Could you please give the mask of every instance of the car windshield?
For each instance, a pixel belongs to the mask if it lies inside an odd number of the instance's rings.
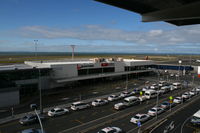
[[[52,109],[51,108],[51,112],[54,112],[56,110]]]
[[[156,109],[150,109],[150,111],[155,112],[156,112]]]
[[[192,119],[198,121],[196,120],[200,121],[200,118],[195,116],[193,116]]]
[[[21,119],[29,119],[27,118],[29,117],[25,116]]]
[[[101,130],[97,133],[107,133],[105,131]]]
[[[163,105],[169,105],[169,103],[165,102],[163,103],[161,104]]]
[[[136,115],[136,116],[133,117],[136,119],[140,119],[140,117]]]

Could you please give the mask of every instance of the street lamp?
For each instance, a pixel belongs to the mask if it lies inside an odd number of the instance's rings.
[[[39,89],[40,103],[40,113],[43,114],[42,100],[42,94],[41,81],[41,75],[40,68],[38,68],[39,74],[39,79],[38,83]]]
[[[31,104],[30,107],[33,111],[34,110],[35,113],[39,121],[40,126],[41,128],[41,132],[44,133],[44,131],[42,123],[40,117],[37,112],[37,105],[35,104]]]
[[[178,61],[179,65],[178,75],[178,79],[180,82],[180,66],[182,62],[181,60]]]
[[[35,46],[35,57],[37,57],[37,50],[38,40],[34,40]]]

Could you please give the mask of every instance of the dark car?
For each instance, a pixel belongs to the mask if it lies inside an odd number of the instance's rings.
[[[38,117],[36,115],[32,114],[29,114],[25,116],[19,120],[19,123],[23,125],[27,125],[38,122]],[[44,120],[44,116],[41,115],[39,116],[41,120]]]

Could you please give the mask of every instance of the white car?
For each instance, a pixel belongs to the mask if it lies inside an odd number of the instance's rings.
[[[177,103],[178,104],[182,102],[182,97],[176,97],[175,99],[174,97],[173,103]]]
[[[125,97],[131,96],[133,94],[131,92],[125,91],[121,93],[120,96],[120,97],[124,98]]]
[[[192,89],[194,90],[192,90],[188,93],[192,96],[196,95],[197,94],[196,90]]]
[[[108,101],[113,101],[118,100],[122,97],[120,97],[116,95],[112,95],[108,97]]]
[[[119,110],[123,109],[127,107],[124,103],[120,102],[121,103],[118,103],[114,105],[114,109]]]
[[[68,111],[69,113],[69,110],[65,108],[54,108],[48,111],[48,116],[52,117],[57,116],[63,115],[67,113]]]
[[[99,106],[104,105],[108,103],[108,101],[103,99],[97,99],[92,102],[92,106]]]
[[[91,106],[89,104],[79,101],[80,102],[75,102],[71,104],[71,109],[74,110],[79,110],[89,108]]]
[[[143,122],[147,121],[150,117],[148,114],[136,114],[135,116],[131,118],[130,122],[136,124],[139,122],[137,121]]]
[[[122,129],[121,129],[118,127],[107,127],[102,129],[97,133],[122,133],[123,132]]]
[[[158,89],[158,85],[156,84],[152,84],[150,87],[150,89]]]
[[[158,107],[154,107],[152,108],[148,111],[148,115],[152,116],[156,116],[156,114],[160,114],[165,110],[162,108]]]
[[[196,90],[199,94],[200,91],[200,88],[196,88]]]
[[[182,98],[187,99],[191,97],[190,93],[188,92],[184,92],[186,93],[182,94]]]
[[[146,101],[147,99],[147,97],[145,96],[139,96],[138,98],[140,102]]]

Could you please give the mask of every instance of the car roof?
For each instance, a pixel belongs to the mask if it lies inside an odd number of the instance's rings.
[[[100,99],[95,99],[95,101],[102,101],[102,99],[98,98]]]
[[[84,102],[79,101],[77,102],[71,103],[74,104],[79,104]]]
[[[135,116],[139,116],[140,117],[144,115],[147,115],[145,114],[138,114],[140,113],[136,114]]]
[[[136,96],[132,96],[124,98],[124,100],[125,100],[137,99],[137,97]]]
[[[105,128],[104,128],[101,130],[107,132],[113,130],[113,128],[111,127],[107,127]]]
[[[63,108],[56,107],[56,108],[53,109],[55,110],[59,110]]]
[[[198,117],[200,117],[200,110],[196,112],[193,116]]]

